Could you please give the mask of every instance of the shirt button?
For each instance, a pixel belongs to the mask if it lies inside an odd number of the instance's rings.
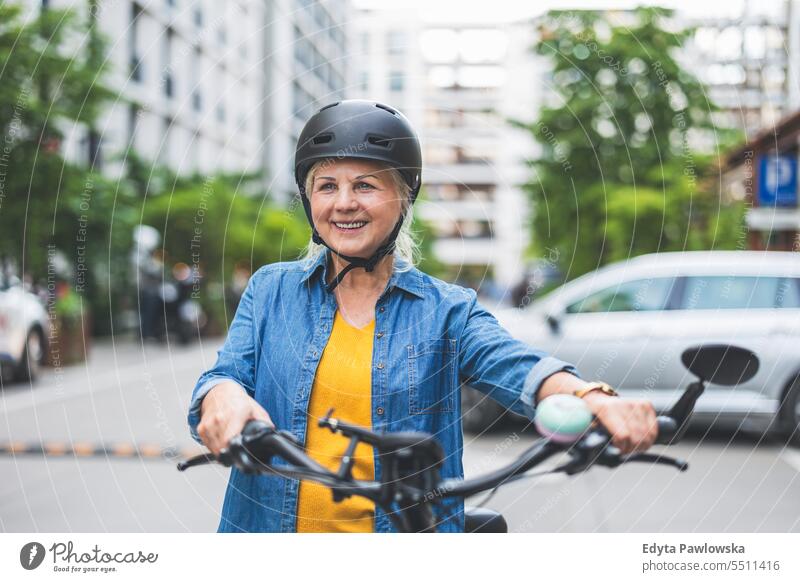
[[[385,363],[381,362],[377,364],[377,368],[379,369],[383,369],[384,368],[384,364]]]
[[[380,314],[381,313],[385,312],[385,308],[384,307],[380,307],[379,310]]]
[[[384,413],[384,408],[382,407],[377,407],[376,409],[376,413],[379,415],[383,415]]]
[[[384,334],[383,332],[378,332],[376,337],[380,339],[381,338],[385,335]]]
[[[318,354],[317,350],[312,352],[312,357],[316,358]]]

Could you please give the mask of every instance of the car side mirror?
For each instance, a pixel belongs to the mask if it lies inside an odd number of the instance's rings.
[[[545,317],[547,323],[550,329],[553,334],[559,334],[561,331],[561,323],[560,314],[554,311],[547,313]]]

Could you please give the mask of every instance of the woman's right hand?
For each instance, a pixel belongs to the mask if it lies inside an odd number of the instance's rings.
[[[211,389],[203,399],[201,406],[201,416],[197,431],[203,442],[211,451],[214,455],[218,455],[223,448],[227,447],[230,440],[241,432],[246,423],[250,420],[262,420],[274,425],[265,409],[249,396],[241,386],[233,381],[219,383]]]

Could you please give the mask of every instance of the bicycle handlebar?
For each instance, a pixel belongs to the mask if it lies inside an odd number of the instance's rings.
[[[612,443],[610,434],[604,427],[596,425],[584,404],[575,397],[557,395],[545,400],[537,411],[536,423],[545,438],[535,443],[507,466],[473,479],[440,479],[439,470],[444,461],[444,450],[431,434],[416,432],[376,433],[368,429],[332,418],[332,409],[318,424],[349,438],[350,442],[337,471],[331,471],[306,454],[301,443],[291,434],[262,421],[250,421],[219,455],[204,454],[179,463],[178,469],[183,471],[193,466],[215,462],[228,466],[233,465],[245,472],[277,475],[285,478],[310,480],[331,488],[335,502],[355,494],[369,499],[384,508],[400,531],[436,531],[430,505],[445,497],[466,497],[498,487],[513,480],[524,477],[525,473],[559,452],[565,452],[570,456],[567,462],[549,471],[572,475],[596,465],[615,467],[632,461],[669,465],[684,471],[689,467],[684,461],[651,453],[622,454]],[[732,346],[714,345],[686,350],[682,356],[683,364],[700,379],[689,385],[667,415],[657,417],[658,434],[655,444],[674,444],[684,435],[696,401],[704,390],[706,381],[716,381],[730,385],[750,379],[759,367],[757,357],[750,351]],[[378,452],[383,467],[381,482],[355,480],[352,476],[355,449],[360,442],[372,445]],[[547,414],[542,414],[546,402],[560,396],[562,400],[550,406]],[[571,419],[563,416],[564,411],[578,413]],[[563,426],[559,418],[568,420]]]
[[[244,472],[272,474],[292,479],[305,479],[314,481],[333,489],[336,497],[360,495],[376,501],[380,500],[382,484],[374,481],[356,481],[350,476],[353,449],[358,442],[370,443],[382,456],[401,455],[407,457],[422,456],[424,465],[434,469],[440,466],[444,457],[441,445],[427,433],[407,432],[379,434],[331,417],[329,411],[328,415],[319,421],[320,425],[351,438],[351,444],[342,459],[339,471],[335,473],[321,465],[305,453],[301,444],[289,432],[277,430],[263,421],[251,420],[218,457],[208,454],[179,463],[178,469],[182,471],[193,466],[216,461],[226,466],[234,465]],[[545,438],[534,444],[508,466],[473,479],[447,479],[434,484],[425,494],[438,498],[455,497],[467,497],[495,488],[525,473],[559,452],[569,451],[572,457],[571,461],[553,470],[573,474],[586,470],[593,465],[615,467],[627,462],[647,462],[670,465],[684,471],[689,465],[679,460],[657,455],[638,453],[625,456],[611,444],[610,434],[600,426],[587,431],[575,444],[561,444]],[[656,443],[663,444],[673,443],[681,436],[682,420],[660,415],[657,419],[659,434]],[[274,456],[290,464],[286,466],[269,463]]]

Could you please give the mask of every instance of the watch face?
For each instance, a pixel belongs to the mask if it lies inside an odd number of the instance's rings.
[[[606,384],[604,384],[601,389],[605,393],[611,396],[616,396],[619,394],[612,387]]]

